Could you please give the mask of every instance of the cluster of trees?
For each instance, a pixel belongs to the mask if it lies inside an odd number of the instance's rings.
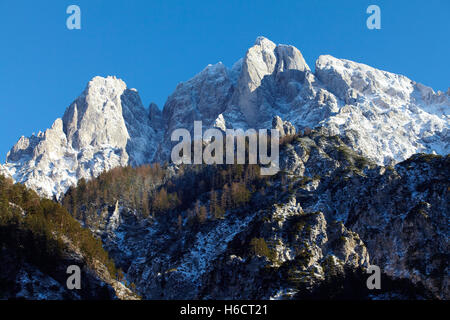
[[[264,238],[253,238],[250,242],[250,253],[254,256],[263,256],[269,258],[267,259],[272,259],[274,255],[272,251],[269,248]]]
[[[176,174],[165,165],[156,164],[146,165],[134,168],[129,166],[125,167],[118,167],[102,174],[98,177],[87,182],[83,179],[79,180],[78,185],[69,189],[62,199],[63,206],[78,220],[92,226],[101,219],[100,212],[107,205],[111,205],[119,201],[122,205],[137,210],[142,213],[144,217],[166,217],[176,214],[175,219],[185,210],[189,219],[202,223],[210,219],[221,219],[227,211],[243,207],[250,204],[253,198],[253,194],[257,192],[264,195],[267,189],[267,180],[277,179],[277,176],[260,176],[260,166],[247,164],[221,165],[178,165]],[[298,137],[311,134],[311,130],[307,128],[304,133],[286,136],[279,140],[282,145],[287,144]],[[249,155],[248,141],[245,140],[246,162]]]
[[[118,200],[128,206],[139,210],[147,217],[150,213],[151,205],[149,199],[153,194],[156,188],[163,183],[167,172],[166,168],[158,164],[146,165],[135,168],[130,166],[124,167],[118,167],[103,173],[95,179],[88,180],[80,179],[76,187],[72,187],[67,191],[62,200],[63,205],[78,221],[85,221],[95,217],[98,208],[103,204],[107,203],[111,204]],[[155,204],[158,209],[166,209],[166,196],[163,191]],[[176,199],[168,197],[167,201],[171,201]]]
[[[69,189],[62,199],[62,204],[77,220],[82,221],[89,225],[95,225],[95,219],[100,219],[99,214],[101,209],[118,201],[123,205],[138,210],[146,217],[151,216],[156,217],[167,216],[168,212],[178,215],[185,209],[188,213],[188,217],[203,222],[210,218],[222,218],[227,211],[235,209],[248,205],[252,200],[252,195],[256,192],[265,193],[267,181],[276,177],[260,176],[260,166],[251,164],[217,165],[179,165],[175,174],[164,165],[157,164],[147,165],[134,168],[129,166],[125,167],[118,167],[102,174],[98,177],[87,182],[83,179],[79,180],[78,185]],[[286,144],[303,134],[281,137],[280,144]],[[246,164],[249,157],[249,142],[247,138],[245,142]],[[311,134],[310,128],[304,134]]]
[[[179,165],[175,171],[157,163],[152,165],[146,165],[134,168],[130,166],[124,167],[118,167],[102,174],[98,177],[89,181],[79,180],[78,185],[69,189],[62,199],[63,206],[79,221],[83,221],[86,226],[94,227],[103,220],[101,213],[107,205],[111,205],[118,201],[122,205],[140,212],[145,216],[174,218],[180,226],[186,217],[183,212],[187,212],[187,218],[191,221],[190,225],[197,222],[203,223],[209,219],[222,219],[226,212],[247,206],[255,199],[254,194],[264,195],[267,191],[268,180],[278,179],[282,172],[275,176],[260,176],[260,166],[247,164],[221,165]],[[298,134],[285,136],[279,140],[282,145],[290,143],[295,139],[299,137],[313,134],[307,127],[304,132]],[[248,141],[245,140],[246,161],[248,161],[249,153]],[[283,191],[289,186],[282,176]]]
[[[157,212],[157,213],[166,212],[171,210],[177,207],[180,203],[180,201],[176,192],[170,193],[168,193],[165,187],[162,187],[159,191],[155,192],[155,196],[151,199],[150,204],[144,204],[145,207],[150,207],[154,213]]]
[[[108,256],[107,252],[103,249],[101,241],[97,239],[86,229],[82,228],[80,224],[59,204],[47,199],[42,199],[33,191],[20,184],[14,184],[10,179],[0,175],[0,248],[6,248],[15,252],[22,257],[44,269],[50,269],[54,268],[58,260],[62,259],[70,244],[78,248],[83,255],[88,265],[93,266],[96,261],[105,265],[113,276],[118,273],[113,262]]]
[[[188,166],[180,168],[180,173],[167,181],[154,195],[149,197],[152,214],[158,216],[165,215],[171,212],[179,214],[182,211],[186,210],[189,219],[202,223],[209,219],[218,219],[222,218],[227,210],[235,209],[247,205],[251,200],[251,195],[256,189],[262,185],[263,177],[259,176],[259,167],[252,165],[229,165],[211,166],[200,165],[196,166]]]
[[[188,211],[188,217],[202,223],[209,219],[215,219],[222,218],[227,211],[248,205],[251,201],[253,192],[265,189],[267,176],[260,176],[260,168],[256,165],[179,165],[177,174],[169,173],[167,167],[155,164],[135,168],[129,167],[118,167],[102,174],[98,177],[87,182],[83,178],[79,181],[77,186],[70,188],[62,199],[62,204],[77,220],[89,223],[99,217],[100,209],[106,205],[111,205],[117,201],[126,206],[142,212],[145,217],[149,216],[158,217],[178,215],[183,211]]]
[[[230,184],[225,184],[222,189],[220,195],[220,200],[219,195],[214,189],[210,193],[210,211],[214,216],[216,218],[221,218],[227,209],[233,209],[238,208],[246,204],[250,201],[251,197],[251,192],[245,183],[241,181],[237,182],[233,182]]]

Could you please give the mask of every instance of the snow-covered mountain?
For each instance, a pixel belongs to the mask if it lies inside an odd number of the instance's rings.
[[[156,151],[155,141],[158,140],[158,134],[152,127],[148,112],[143,106],[136,89],[128,89],[123,81],[112,77],[95,77],[88,84],[84,91],[67,109],[62,118],[57,118],[51,128],[30,137],[21,137],[17,143],[7,155],[7,162],[4,167],[15,180],[21,182],[34,189],[40,194],[49,197],[58,196],[81,178],[90,178],[115,167],[129,164],[138,165],[145,163],[153,158]]]
[[[178,85],[165,104],[162,112],[152,103],[148,109],[144,108],[136,90],[127,88],[124,82],[114,77],[96,77],[90,81],[84,92],[67,109],[62,119],[57,119],[51,128],[34,136],[21,138],[8,154],[6,163],[1,170],[45,196],[58,196],[82,177],[89,178],[117,166],[132,165],[169,160],[171,146],[170,135],[175,128],[192,129],[194,120],[202,120],[205,127],[232,128],[271,128],[274,115],[290,122],[299,130],[306,128],[325,127],[331,135],[339,134],[357,152],[380,164],[387,164],[404,160],[417,152],[449,154],[449,123],[450,93],[435,92],[430,88],[402,76],[373,68],[366,65],[325,55],[317,59],[314,73],[309,67],[298,49],[288,45],[277,45],[263,37],[259,37],[243,58],[229,68],[220,63],[208,66],[192,79]]]

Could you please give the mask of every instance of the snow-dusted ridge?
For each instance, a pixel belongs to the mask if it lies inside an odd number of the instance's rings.
[[[402,161],[418,152],[449,154],[449,128],[450,88],[447,93],[437,92],[404,76],[382,71],[363,64],[324,55],[317,59],[315,73],[311,71],[299,50],[290,45],[277,45],[263,37],[258,37],[255,43],[231,69],[221,63],[209,65],[195,77],[178,85],[165,104],[162,112],[153,104],[144,109],[137,90],[127,88],[123,81],[114,77],[94,77],[84,91],[67,109],[61,119],[57,119],[51,128],[35,136],[21,138],[8,154],[6,164],[0,167],[0,173],[9,175],[47,197],[58,196],[81,178],[89,178],[117,166],[136,165],[169,159],[171,147],[170,134],[176,128],[192,129],[194,120],[201,120],[204,126],[224,128],[270,128],[274,115],[291,122],[298,129],[321,126],[328,128],[330,133],[343,135],[356,151],[380,164]]]

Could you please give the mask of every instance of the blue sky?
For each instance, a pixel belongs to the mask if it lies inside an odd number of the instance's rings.
[[[281,1],[210,0],[206,1],[132,0],[123,1],[79,0],[42,0],[38,1],[0,0],[0,34],[1,38],[0,57],[0,160],[4,160],[7,152],[20,136],[46,129],[83,90],[89,80],[96,75],[115,75],[123,79],[130,87],[138,88],[145,107],[153,100],[161,107],[179,82],[184,81],[198,73],[208,64],[220,61],[229,66],[244,55],[247,48],[253,44],[257,36],[264,35],[276,43],[292,44],[300,49],[311,68],[320,54],[327,54],[360,62],[393,72],[403,74],[436,90],[445,90],[449,87],[450,62],[450,0],[401,0],[389,1],[373,0],[337,1],[333,0]],[[66,8],[72,4],[79,5],[82,15],[82,30],[68,30],[66,26]],[[366,26],[366,8],[371,4],[376,4],[381,8],[382,30],[368,30]]]

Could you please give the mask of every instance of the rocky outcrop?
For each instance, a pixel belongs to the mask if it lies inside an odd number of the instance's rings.
[[[340,201],[340,212],[346,215],[346,225],[361,236],[369,250],[372,262],[381,267],[385,273],[393,278],[408,279],[417,284],[422,284],[440,299],[448,299],[450,292],[448,279],[449,273],[449,250],[448,235],[450,231],[448,224],[449,200],[448,194],[449,180],[450,156],[445,157],[425,155],[417,155],[391,168],[382,169],[379,175],[371,177],[365,181],[349,184],[350,189],[339,191],[336,195]],[[354,199],[340,199],[341,194],[346,191],[353,191]],[[347,206],[349,210],[342,210],[342,206]],[[358,188],[359,193],[354,192]]]
[[[212,127],[216,119],[225,109],[230,99],[232,91],[234,78],[234,70],[228,70],[221,62],[214,65],[209,65],[201,72],[193,78],[183,83],[178,84],[175,90],[169,97],[163,108],[163,119],[165,128],[164,139],[160,154],[158,154],[157,159],[163,161],[170,159],[171,146],[174,145],[171,141],[171,134],[175,129],[182,128],[189,130],[192,136],[193,131],[194,121],[202,121],[204,128]]]
[[[358,235],[347,230],[342,223],[328,223],[323,213],[305,213],[293,197],[283,206],[274,205],[270,210],[263,210],[240,217],[230,213],[225,219],[206,226],[196,234],[192,235],[172,229],[171,223],[155,223],[135,216],[130,209],[122,208],[110,215],[119,217],[119,224],[110,220],[104,229],[103,240],[110,253],[122,267],[127,266],[127,278],[135,283],[140,293],[147,299],[230,299],[253,299],[257,298],[268,299],[271,295],[275,295],[281,287],[294,286],[296,282],[307,283],[313,286],[325,279],[325,271],[322,266],[327,263],[336,268],[368,266],[369,260],[367,250]],[[251,241],[256,238],[265,239],[270,248],[267,254],[251,252]],[[288,271],[292,273],[289,281],[280,279],[281,275]],[[140,233],[133,232],[139,225],[141,229]]]
[[[306,211],[321,210],[328,218],[343,222],[346,228],[357,233],[367,248],[371,263],[380,266],[384,273],[393,279],[407,279],[416,285],[422,285],[436,297],[445,299],[449,295],[448,276],[448,242],[447,237],[450,231],[447,224],[449,208],[448,190],[449,186],[448,176],[449,156],[417,155],[394,166],[378,167],[366,161],[349,148],[339,143],[337,137],[323,139],[313,133],[312,136],[300,138],[284,150],[286,156],[282,162],[282,167],[291,176],[302,175],[301,187],[297,192],[303,200],[303,205]]]
[[[396,162],[404,160],[418,152],[446,154],[449,152],[448,122],[449,118],[446,108],[450,101],[448,96],[434,91],[403,76],[375,69],[365,65],[328,56],[320,56],[316,64],[316,76],[328,91],[333,93],[337,99],[343,102],[337,114],[325,119],[325,126],[329,128],[333,134],[347,135],[350,146],[361,154],[381,164],[389,164],[392,160]]]
[[[268,78],[275,78],[280,74],[284,72],[295,71],[302,73],[310,70],[299,50],[291,46],[281,45],[277,46],[271,41],[263,37],[258,37],[253,47],[248,50],[242,64],[241,72],[238,80],[236,86],[231,104],[238,107],[240,112],[243,114],[247,122],[250,127],[258,127],[263,122],[267,121],[268,113],[264,104],[271,101],[265,101],[267,92],[264,92],[265,87],[263,85]]]
[[[206,276],[203,286],[204,299],[268,299],[269,297],[288,298],[301,290],[310,290],[324,281],[330,269],[343,273],[345,268],[355,269],[369,266],[369,256],[364,244],[357,234],[348,231],[342,223],[328,223],[322,212],[305,213],[295,199],[291,197],[284,205],[275,205],[272,209],[262,214],[259,221],[238,236],[229,246],[228,250],[216,261],[214,270]],[[254,239],[259,239],[268,245],[267,254],[262,251],[253,256],[238,248],[239,244],[245,243],[249,247]]]
[[[280,137],[289,136],[295,135],[296,131],[294,126],[289,122],[287,121],[283,121],[279,116],[275,116],[272,121],[272,129],[275,129],[279,131],[279,133]]]

